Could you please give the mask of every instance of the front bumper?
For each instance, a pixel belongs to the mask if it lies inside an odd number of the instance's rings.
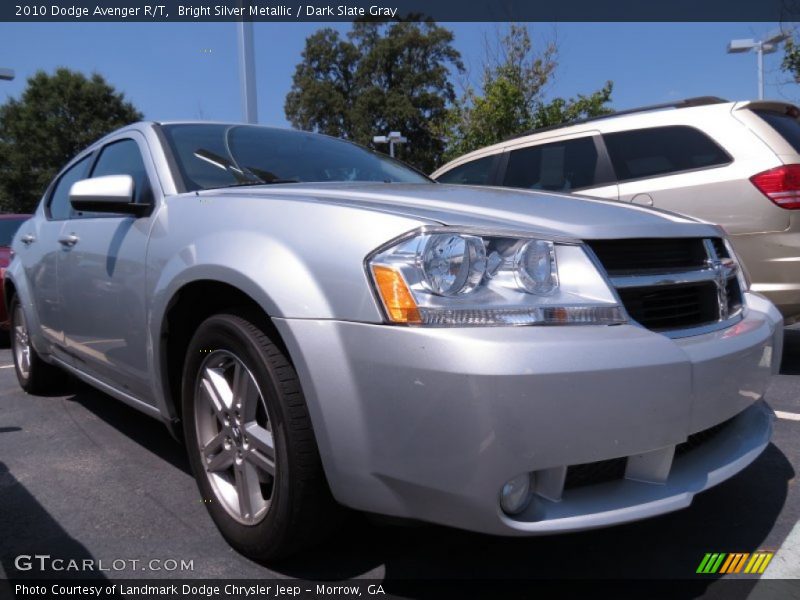
[[[302,381],[328,481],[337,500],[356,509],[424,520],[492,534],[519,535],[586,529],[639,519],[688,506],[694,494],[740,471],[764,449],[771,435],[771,414],[761,398],[780,361],[782,333],[780,312],[761,296],[748,294],[744,319],[728,329],[676,341],[633,325],[610,326],[460,328],[407,328],[332,321],[275,319]],[[510,518],[499,509],[498,494],[504,481],[526,472],[536,473],[537,493],[527,511]],[[563,489],[569,466],[623,458],[628,468],[621,478],[599,484]],[[727,421],[707,442],[673,459],[672,450],[692,435]]]

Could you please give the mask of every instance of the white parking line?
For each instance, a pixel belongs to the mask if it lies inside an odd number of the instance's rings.
[[[775,415],[779,418],[789,420],[800,421],[800,414],[796,413],[780,411],[775,411]]]
[[[773,559],[762,576],[762,579],[793,579],[800,578],[800,523],[797,523],[786,538],[780,548],[776,551]]]
[[[12,364],[10,365],[1,365],[0,368],[1,369],[13,368],[15,366]]]

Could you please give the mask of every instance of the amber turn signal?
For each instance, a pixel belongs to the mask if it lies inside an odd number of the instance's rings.
[[[422,320],[416,304],[400,272],[387,266],[375,265],[372,268],[376,284],[388,316],[392,322],[408,324],[421,324]]]

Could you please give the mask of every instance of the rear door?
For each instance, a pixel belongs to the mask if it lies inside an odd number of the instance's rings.
[[[567,136],[555,136],[511,147],[507,151],[498,175],[498,183],[505,187],[568,193],[575,193],[601,198],[618,199],[618,188],[614,180],[612,171],[604,153],[598,132],[589,131]]]
[[[731,235],[782,230],[789,226],[785,211],[775,210],[748,179],[775,158],[762,143],[734,121],[726,117],[710,123],[703,130],[689,125],[673,125],[627,130],[603,134],[603,140],[619,183],[620,200],[665,209],[722,225]],[[736,152],[736,159],[726,148]]]
[[[151,395],[148,377],[145,286],[145,257],[152,218],[118,214],[83,213],[73,211],[62,233],[63,239],[72,241],[62,251],[59,265],[60,285],[63,298],[63,326],[65,343],[77,368],[143,400]],[[100,149],[90,177],[124,174],[134,177],[135,202],[154,202],[155,172],[144,138],[136,132],[129,132]]]
[[[32,294],[33,308],[39,322],[42,338],[48,347],[39,350],[59,356],[62,360],[68,360],[68,356],[64,353],[63,318],[63,307],[60,295],[60,259],[64,249],[59,240],[70,213],[69,191],[73,183],[87,176],[93,156],[88,155],[67,168],[47,191],[42,207],[32,219],[25,223],[21,231],[19,251],[15,260],[20,261]]]

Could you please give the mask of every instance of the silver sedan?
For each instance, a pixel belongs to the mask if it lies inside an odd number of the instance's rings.
[[[749,282],[721,228],[676,215],[618,203],[536,192],[436,184],[400,163],[351,143],[314,134],[242,125],[205,123],[139,123],[117,131],[77,155],[50,184],[33,218],[18,231],[5,281],[16,373],[23,389],[36,394],[64,385],[67,373],[160,420],[184,440],[201,495],[220,531],[239,552],[267,560],[305,548],[331,530],[343,507],[503,535],[530,535],[610,526],[687,507],[695,494],[732,476],[754,460],[770,441],[772,414],[761,398],[782,357],[782,318],[770,301],[748,290]]]

